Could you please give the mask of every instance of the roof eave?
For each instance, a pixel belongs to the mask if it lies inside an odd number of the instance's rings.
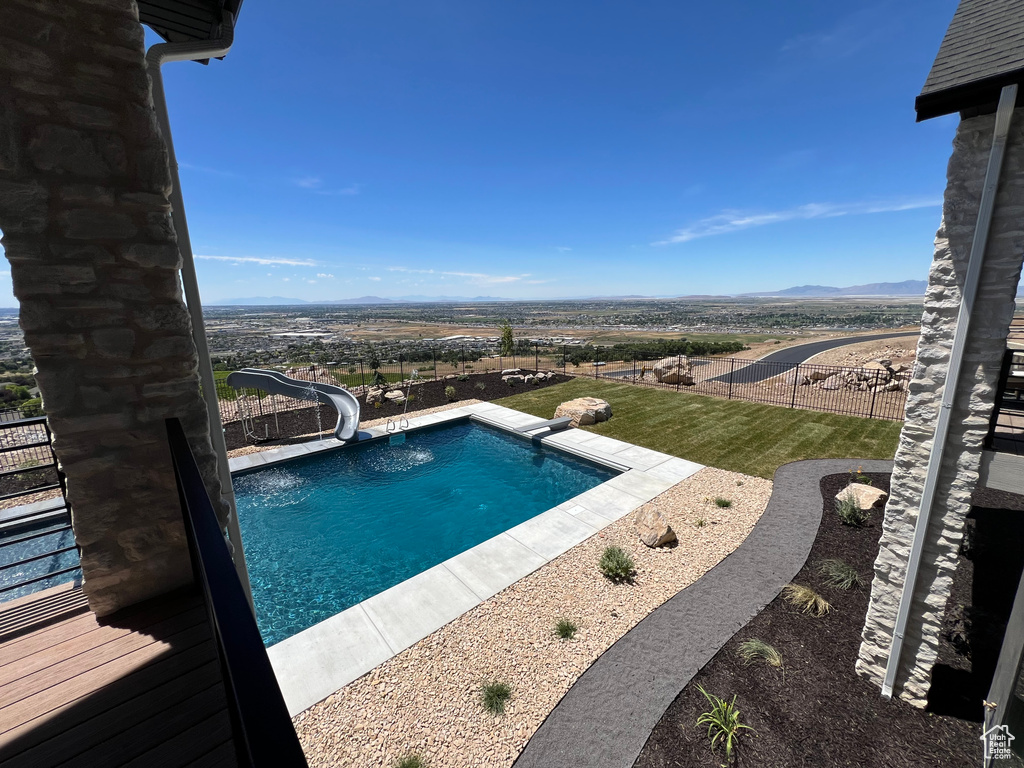
[[[988,78],[926,94],[922,93],[915,100],[916,121],[918,122],[953,113],[991,107],[990,111],[994,111],[1003,87],[1008,85],[1024,83],[1024,67]]]

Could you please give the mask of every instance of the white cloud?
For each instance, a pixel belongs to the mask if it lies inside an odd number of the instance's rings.
[[[342,196],[347,196],[358,195],[360,191],[360,184],[352,184],[346,187],[335,189],[320,189],[314,190],[317,194],[331,196],[341,195]]]
[[[316,189],[322,186],[323,182],[319,177],[308,176],[299,178],[293,180],[294,183],[301,188],[308,189]]]
[[[322,178],[315,176],[306,176],[291,180],[295,185],[303,189],[308,190],[316,194],[332,196],[339,195],[349,196],[359,194],[361,185],[354,183],[348,186],[340,188],[325,188],[325,183]]]
[[[570,247],[556,247],[557,250],[561,252],[568,252],[574,250]]]
[[[438,275],[464,278],[474,282],[490,284],[494,284],[516,282],[531,276],[529,273],[520,275],[506,276],[492,275],[480,273],[426,269],[414,269],[402,267],[389,267],[388,270],[394,272]]]
[[[290,278],[289,277],[285,277],[281,279],[283,280],[281,281],[285,282],[289,282],[290,280]]]
[[[381,281],[381,277],[377,276],[371,276],[367,278],[372,281]]]
[[[318,262],[308,259],[302,259],[271,257],[240,257],[205,255],[196,254],[194,258],[198,259],[242,263],[253,263],[262,265],[317,266]]]
[[[805,220],[901,211],[940,206],[942,200],[930,198],[883,202],[862,202],[843,205],[827,203],[812,203],[785,210],[758,214],[750,214],[732,210],[700,220],[689,226],[678,230],[670,238],[652,243],[652,245],[665,245],[682,243],[701,238],[715,236],[786,221]]]
[[[334,279],[334,275],[333,274],[325,273],[317,273],[316,277],[318,278],[325,279]]]

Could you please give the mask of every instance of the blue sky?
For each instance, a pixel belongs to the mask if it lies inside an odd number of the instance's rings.
[[[913,104],[956,5],[955,0],[914,0],[840,4],[803,0],[780,2],[564,2],[280,0],[250,0],[241,11],[233,52],[208,67],[180,62],[164,66],[175,143],[204,300],[275,295],[315,300],[368,295],[487,295],[530,298],[620,294],[667,295],[740,292],[810,283],[841,285],[926,278],[956,116],[915,124]]]

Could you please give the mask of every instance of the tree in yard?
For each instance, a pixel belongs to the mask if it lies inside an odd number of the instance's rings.
[[[512,327],[507,319],[499,326],[500,334],[500,356],[507,357],[513,356],[515,349],[515,341]]]

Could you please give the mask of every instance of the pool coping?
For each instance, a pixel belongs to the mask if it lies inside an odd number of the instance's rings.
[[[491,403],[479,403],[409,419],[405,432],[468,419],[620,471],[617,476],[268,648],[268,654],[290,714],[294,716],[330,695],[615,522],[705,466],[584,430],[570,429],[554,432],[546,428],[525,433],[515,431],[543,419]],[[343,449],[348,445],[333,438],[236,457],[228,462],[234,475],[324,452]],[[359,431],[356,444],[387,439],[394,433],[381,426]]]

